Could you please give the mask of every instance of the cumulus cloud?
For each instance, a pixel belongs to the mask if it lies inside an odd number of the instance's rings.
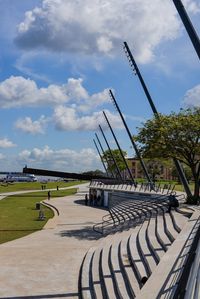
[[[69,78],[66,84],[58,85],[50,85],[46,87],[39,88],[35,82],[35,81],[21,77],[17,77],[11,76],[11,77],[0,83],[0,107],[3,108],[30,107],[52,107],[54,112],[52,116],[47,118],[43,115],[38,120],[34,120],[29,116],[18,119],[15,123],[15,128],[19,129],[27,133],[34,134],[40,134],[45,132],[45,127],[50,121],[55,125],[56,129],[65,131],[74,130],[96,130],[100,123],[104,128],[105,124],[105,120],[101,111],[97,111],[99,106],[110,102],[109,91],[107,88],[100,92],[89,94],[83,85],[83,79],[79,78],[80,79]],[[122,126],[119,116],[108,111],[106,112],[114,128],[121,128]]]
[[[80,150],[74,151],[76,150],[66,149],[54,150],[46,146],[43,148],[35,148],[31,150],[25,150],[20,153],[18,157],[19,162],[23,165],[27,164],[30,168],[30,165],[34,165],[34,168],[44,168],[51,169],[68,172],[82,172],[88,170],[95,169],[100,167],[100,162],[98,157],[96,153],[93,149],[89,148],[85,148],[79,151]]]
[[[11,141],[6,138],[2,138],[4,139],[0,139],[0,148],[11,148],[16,146],[16,144],[15,144]]]
[[[107,127],[105,119],[103,115],[102,111],[98,112],[94,112],[93,114],[89,115],[82,115],[80,116],[74,108],[70,108],[62,106],[60,106],[55,108],[54,115],[53,117],[55,125],[58,130],[68,131],[75,130],[83,131],[92,130],[97,130],[99,125],[100,124],[103,128]],[[122,128],[122,123],[119,116],[110,112],[106,110],[106,113],[109,120],[114,128]]]
[[[188,12],[190,12],[194,14],[196,14],[200,12],[200,4],[197,3],[197,2],[189,0],[183,0],[183,4]]]
[[[109,101],[108,90],[106,89],[101,92],[94,94],[90,95],[87,91],[83,86],[83,81],[80,77],[79,79],[69,78],[66,84],[59,85],[51,84],[46,87],[39,88],[35,81],[19,76],[12,76],[4,81],[0,82],[0,107],[2,108],[25,107],[52,106],[64,104],[73,101],[73,103],[78,103],[79,109],[86,110],[99,106],[108,101]]]
[[[38,120],[34,121],[29,117],[25,117],[24,119],[18,119],[15,124],[15,128],[19,129],[24,132],[27,133],[34,134],[32,135],[39,134],[44,134],[45,130],[45,126],[48,121],[48,119],[44,118],[46,117],[42,115]]]
[[[197,85],[191,89],[187,91],[184,97],[184,104],[186,104],[188,106],[195,106],[200,107],[200,84],[198,85]]]
[[[90,54],[112,54],[121,49],[122,41],[126,40],[130,42],[130,46],[134,46],[135,53],[139,61],[144,63],[150,61],[154,55],[154,50],[162,41],[176,38],[179,33],[180,20],[177,17],[177,13],[171,0],[156,0],[152,1],[146,0],[106,0],[102,1],[96,0],[76,0],[43,0],[42,6],[26,12],[24,20],[18,25],[18,33],[16,37],[16,43],[21,47],[26,49],[43,48],[54,51],[75,52]],[[199,7],[194,0],[185,0],[185,5],[189,8],[191,12],[197,12]]]

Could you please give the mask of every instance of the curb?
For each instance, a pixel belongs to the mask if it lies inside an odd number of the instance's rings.
[[[58,209],[54,206],[53,205],[46,202],[47,201],[42,201],[41,204],[49,208],[53,211],[54,215],[54,217],[48,220],[46,224],[44,225],[43,229],[53,229],[55,228],[57,224],[57,220],[59,216],[59,214],[60,214]]]

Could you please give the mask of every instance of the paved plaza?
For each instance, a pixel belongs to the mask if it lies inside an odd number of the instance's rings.
[[[0,245],[0,263],[1,267],[0,276],[0,298],[78,298],[77,288],[78,284],[78,276],[81,263],[86,252],[93,245],[96,240],[96,236],[92,230],[93,223],[99,222],[106,211],[83,205],[85,194],[88,190],[88,184],[79,185],[79,191],[76,195],[53,199],[50,202],[59,210],[60,214],[50,221],[43,230],[34,233],[22,238]]]
[[[102,221],[102,217],[108,213],[103,209],[91,206],[85,206],[85,194],[89,192],[88,184],[77,185],[78,191],[75,195],[51,199],[47,204],[52,204],[59,212],[59,216],[55,211],[55,216],[47,222],[43,229],[25,237],[5,243],[0,245],[0,299],[16,298],[20,299],[27,298],[37,299],[41,298],[79,298],[78,288],[84,299],[91,298],[90,294],[94,288],[98,298],[102,298],[102,286],[107,289],[110,299],[117,298],[113,287],[114,283],[122,295],[121,298],[133,298],[127,294],[127,280],[125,286],[123,281],[124,271],[128,271],[127,276],[134,291],[134,297],[144,299],[157,298],[157,294],[167,280],[170,284],[174,274],[173,268],[177,259],[177,267],[181,269],[179,262],[182,249],[189,251],[189,246],[184,247],[185,242],[191,242],[193,233],[200,224],[199,213],[199,206],[191,207],[180,206],[178,211],[174,210],[169,213],[164,212],[164,206],[160,207],[160,203],[150,200],[150,207],[145,196],[145,203],[143,207],[141,201],[145,193],[136,192],[134,199],[138,197],[139,203],[135,201],[128,210],[132,211],[135,204],[137,216],[142,207],[141,215],[146,215],[144,219],[132,227],[128,225],[127,229],[120,229],[113,234],[100,238],[101,235],[93,230],[93,225]],[[149,280],[143,288],[139,287],[137,278],[132,270],[132,264],[128,263],[131,254],[133,263],[137,266],[141,278],[147,275],[144,266],[144,262],[141,256],[145,256],[145,263],[149,265]],[[116,187],[117,192],[122,192],[124,199],[132,197],[130,190],[124,185]],[[157,209],[156,216],[151,212],[149,219],[145,213],[150,209]],[[83,261],[80,282],[79,286],[79,271]],[[122,214],[122,206],[125,210],[126,201],[124,201],[119,213]],[[113,186],[106,186],[107,190],[112,191]],[[186,217],[186,213],[192,214],[191,218]],[[151,193],[150,196],[157,196],[158,194]],[[115,274],[115,282],[111,276]],[[104,188],[102,184],[97,188]],[[103,278],[105,285],[101,285]],[[180,198],[184,195],[180,192]],[[173,288],[170,286],[167,291]],[[126,251],[130,247],[130,252]],[[183,256],[188,255],[184,252]],[[117,211],[117,205],[114,210]],[[158,260],[155,260],[155,254]]]

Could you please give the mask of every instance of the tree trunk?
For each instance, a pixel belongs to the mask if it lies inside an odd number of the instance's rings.
[[[199,199],[199,193],[200,195],[199,187],[200,189],[199,182],[199,171],[197,169],[196,165],[191,165],[191,169],[194,181],[194,191],[193,198],[189,199],[188,203],[189,202],[193,204],[197,204],[197,202]]]
[[[198,176],[195,180],[194,192],[194,196],[196,200],[196,202],[199,198],[199,190],[200,186],[199,185],[199,181]]]

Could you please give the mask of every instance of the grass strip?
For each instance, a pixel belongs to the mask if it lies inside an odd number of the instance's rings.
[[[69,187],[79,184],[86,183],[86,181],[77,181],[67,182],[63,181],[53,182],[49,181],[45,183],[39,182],[21,182],[7,183],[1,182],[0,185],[0,193],[12,192],[17,191],[36,190],[41,190],[43,185],[44,187],[45,185],[45,189],[51,189],[55,188],[56,189],[58,185],[59,190],[60,188],[64,188]]]
[[[47,199],[47,192],[37,192],[35,193],[29,193],[20,195],[16,195],[10,196],[0,201],[0,244],[9,241],[25,236],[36,231],[41,230],[48,220],[54,216],[53,212],[50,208],[46,207],[42,207],[45,217],[44,221],[38,221],[39,212],[36,208],[36,203],[40,202],[43,200]],[[57,200],[53,198],[60,197],[75,194],[77,190],[76,188],[71,188],[71,189],[55,191],[51,191],[51,199]]]

